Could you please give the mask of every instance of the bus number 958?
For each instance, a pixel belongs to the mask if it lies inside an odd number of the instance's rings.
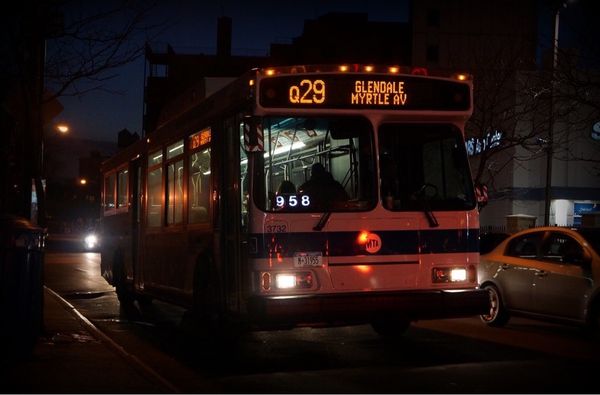
[[[277,195],[275,199],[275,203],[278,208],[282,208],[286,206],[291,207],[296,207],[300,205],[304,207],[310,207],[310,197],[307,195],[295,196],[297,195],[286,195],[288,196],[281,195]],[[286,200],[287,197],[287,202]]]
[[[290,103],[299,104],[297,103],[306,104],[320,104],[324,103],[326,96],[325,82],[322,80],[311,80],[305,79],[300,82],[300,84],[291,86],[289,90],[289,97]]]

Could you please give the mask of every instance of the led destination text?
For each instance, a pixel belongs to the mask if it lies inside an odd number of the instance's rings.
[[[259,82],[259,104],[266,108],[283,108],[364,109],[451,111],[466,111],[470,108],[471,100],[470,87],[468,83],[446,79],[429,79],[418,76],[407,76],[328,74],[316,75],[287,75],[265,78]]]
[[[354,92],[351,93],[351,104],[384,105],[406,105],[407,95],[404,91],[404,81],[368,81],[356,80],[354,86]]]

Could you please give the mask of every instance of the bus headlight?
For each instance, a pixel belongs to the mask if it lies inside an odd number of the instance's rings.
[[[265,272],[261,274],[261,285],[262,291],[279,290],[305,289],[309,289],[313,287],[313,276],[311,272],[295,272],[277,273]]]
[[[472,265],[468,269],[463,267],[449,267],[433,268],[432,273],[432,281],[435,283],[464,282],[467,281],[474,281],[472,280],[475,276],[475,269]]]

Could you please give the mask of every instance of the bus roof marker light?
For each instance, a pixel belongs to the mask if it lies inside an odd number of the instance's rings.
[[[460,73],[455,76],[456,79],[460,81],[466,81],[468,79],[468,75],[466,74]]]
[[[265,72],[265,74],[269,76],[273,76],[275,74],[275,70],[273,69],[267,69]]]
[[[339,67],[339,71],[344,72],[348,71],[348,66],[346,65],[340,65]]]
[[[370,65],[366,65],[368,66],[365,66],[364,70],[367,72],[372,72],[374,69],[374,67]]]
[[[393,67],[389,67],[389,72],[395,74],[399,72],[399,67],[395,66],[391,66]]]

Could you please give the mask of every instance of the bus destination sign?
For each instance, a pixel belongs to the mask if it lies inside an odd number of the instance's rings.
[[[470,106],[470,89],[468,84],[457,81],[413,76],[405,76],[333,74],[318,74],[314,75],[290,75],[270,77],[262,79],[259,86],[259,104],[264,107],[287,108],[374,109],[458,111],[468,110]]]

